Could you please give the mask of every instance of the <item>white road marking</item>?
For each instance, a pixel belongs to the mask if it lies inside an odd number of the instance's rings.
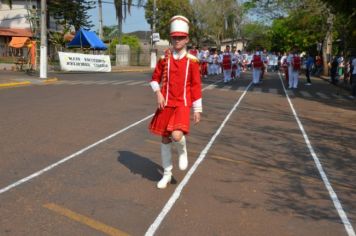
[[[82,83],[79,81],[65,81],[65,84],[76,85]]]
[[[155,220],[148,229],[144,236],[150,236],[154,234],[158,228],[177,200],[180,196],[183,189],[197,168],[200,164],[205,158],[209,150],[217,137],[233,113],[235,111],[246,94],[252,83],[250,83],[246,88],[244,92],[240,97],[228,114],[218,129],[212,137],[209,142],[202,151],[196,161],[193,165],[189,170],[183,179],[177,187],[172,195],[160,213]]]
[[[207,90],[211,90],[217,87],[216,86],[215,84],[211,84],[207,86],[206,89]]]
[[[337,211],[341,220],[342,220],[348,236],[356,236],[353,228],[337,196],[331,185],[325,172],[324,171],[320,161],[315,152],[308,137],[293,105],[285,87],[282,80],[280,73],[278,73],[281,82],[287,99],[292,111],[295,118],[301,131],[308,148],[313,159],[318,170],[322,180]]]
[[[96,81],[81,81],[81,84],[86,85],[91,85],[96,83]]]
[[[269,88],[269,93],[278,94],[278,89],[273,88]]]
[[[305,91],[300,91],[301,95],[304,97],[311,98],[312,96],[309,92]]]
[[[295,96],[294,91],[290,90],[286,90],[285,93],[292,96]]]
[[[320,92],[316,92],[316,96],[317,95],[322,98],[325,99],[330,99],[328,96]]]
[[[334,98],[339,99],[342,97],[340,95],[333,93],[330,95]]]
[[[121,81],[113,83],[115,85],[123,84],[126,83],[133,82],[133,80],[123,80],[125,81]]]
[[[60,80],[55,83],[52,84],[54,85],[59,85],[64,84],[68,81],[62,80]]]
[[[147,83],[146,81],[136,81],[131,83],[125,84],[128,85],[136,85],[140,84]]]
[[[259,87],[255,87],[251,90],[254,92],[261,93],[262,91],[263,90]]]
[[[97,81],[94,83],[100,85],[113,84],[112,82],[114,81]]]
[[[4,193],[18,186],[31,180],[36,177],[37,177],[62,164],[76,157],[85,152],[102,143],[107,141],[112,138],[118,135],[139,124],[143,122],[152,117],[153,117],[154,113],[150,115],[114,133],[90,145],[66,157],[57,162],[54,163],[34,173],[15,182],[5,187],[0,189],[0,194]],[[206,90],[206,86],[203,90],[202,91]]]
[[[240,86],[235,90],[238,92],[244,91],[246,87],[244,86]]]

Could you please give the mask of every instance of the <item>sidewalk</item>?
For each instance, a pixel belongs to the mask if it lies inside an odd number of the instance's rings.
[[[340,81],[335,85],[332,86],[340,87],[339,88],[350,92],[351,90],[351,85],[350,87],[347,81],[346,82],[346,83],[342,80]],[[329,83],[331,84],[329,85],[333,85],[329,82],[331,81],[330,76],[326,76],[322,75],[319,77],[313,77],[312,75],[312,78],[316,79],[320,79],[325,81]]]
[[[39,77],[39,73],[37,72],[32,74],[28,74],[25,72],[14,71],[8,70],[0,70],[0,89],[3,88],[28,85],[35,84],[54,83],[59,80],[58,79],[58,78],[48,75],[48,79],[40,79]],[[149,66],[127,66],[123,67],[113,66],[112,68],[112,72],[109,73],[111,73],[116,72],[114,73],[121,72],[153,72],[153,68],[152,70]],[[69,73],[71,72],[52,71],[48,73],[50,74],[54,73],[56,74],[65,73]]]
[[[58,79],[54,77],[49,77],[46,79],[40,79],[38,74],[34,74],[30,75],[31,74],[26,74],[26,72],[11,71],[0,71],[0,89],[3,88],[13,87],[20,86],[35,84],[39,84],[50,83],[56,82]]]

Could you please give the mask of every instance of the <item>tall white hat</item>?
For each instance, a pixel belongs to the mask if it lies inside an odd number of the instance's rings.
[[[186,17],[179,15],[175,15],[177,16],[173,16],[170,21],[170,36],[188,36],[189,34],[189,21]]]

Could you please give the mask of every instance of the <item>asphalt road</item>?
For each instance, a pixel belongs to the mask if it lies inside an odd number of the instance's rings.
[[[142,235],[151,233],[157,235],[283,235],[349,236],[355,235],[356,223],[356,148],[355,144],[356,122],[356,102],[347,98],[347,94],[322,80],[315,80],[312,86],[306,86],[301,82],[298,90],[285,92],[278,74],[269,72],[262,84],[254,87],[250,85],[251,74],[245,73],[242,79],[224,85],[216,76],[204,81],[203,103],[204,109],[201,123],[191,128],[191,134],[187,137],[190,169],[183,172],[178,170],[175,159],[174,181],[166,190],[158,190],[155,186],[161,175],[160,158],[160,138],[149,133],[147,127],[155,108],[155,99],[148,85],[149,73],[71,73],[58,75],[59,83],[0,89],[0,235]]]

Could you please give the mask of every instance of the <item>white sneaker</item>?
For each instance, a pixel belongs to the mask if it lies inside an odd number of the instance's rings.
[[[172,174],[170,173],[165,173],[162,178],[157,184],[157,188],[161,189],[165,189],[167,187],[168,183],[170,183],[172,179]]]
[[[311,83],[307,83],[304,85],[308,86],[313,85]]]

